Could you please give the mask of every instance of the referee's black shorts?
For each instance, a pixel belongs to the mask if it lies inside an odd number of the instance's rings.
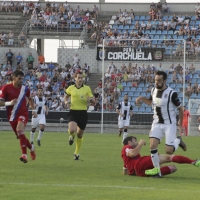
[[[70,110],[70,112],[68,114],[68,122],[72,122],[72,121],[77,123],[78,127],[82,130],[85,130],[85,128],[87,124],[88,117],[87,112],[87,110]]]

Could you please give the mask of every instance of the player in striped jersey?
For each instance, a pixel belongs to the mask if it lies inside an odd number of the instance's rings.
[[[34,149],[34,145],[29,142],[24,133],[26,125],[28,121],[28,117],[27,100],[28,100],[30,106],[33,110],[33,114],[36,118],[37,114],[34,109],[34,104],[31,96],[30,95],[30,91],[28,87],[23,85],[24,74],[23,72],[19,70],[15,70],[12,75],[12,79],[13,79],[12,83],[4,85],[0,91],[0,107],[2,106],[6,106],[7,113],[9,122],[18,139],[19,139],[22,152],[22,156],[20,157],[20,161],[24,162],[22,163],[27,163],[27,148],[31,149],[30,150],[30,155],[33,161],[34,160],[36,159],[36,155]]]
[[[32,145],[34,142],[34,137],[36,129],[38,126],[39,124],[40,128],[39,133],[37,138],[36,141],[39,147],[40,145],[41,147],[41,138],[44,133],[46,122],[46,116],[44,115],[48,115],[48,109],[46,100],[44,96],[43,95],[43,89],[41,88],[39,88],[37,94],[38,95],[34,97],[34,105],[37,113],[37,117],[35,118],[33,115],[32,120],[32,128],[30,134],[30,140]]]
[[[122,143],[125,138],[126,138],[128,134],[127,130],[130,124],[130,119],[133,113],[133,111],[132,113],[133,108],[131,104],[128,100],[128,94],[125,94],[124,97],[124,101],[120,102],[116,109],[116,111],[118,114],[119,115],[118,120],[119,131],[119,135],[120,137],[124,128],[124,131],[122,141]]]
[[[141,96],[136,99],[136,103],[140,103],[142,101],[147,104],[153,107],[154,112],[153,121],[150,133],[149,132],[150,144],[151,156],[152,162],[155,168],[151,170],[147,170],[145,174],[150,175],[158,173],[159,177],[161,176],[158,151],[157,148],[160,141],[165,136],[165,150],[167,154],[173,154],[179,145],[184,151],[188,150],[185,144],[182,140],[180,136],[176,137],[176,118],[177,110],[179,110],[179,130],[182,131],[183,113],[183,107],[179,101],[177,93],[172,89],[166,85],[167,74],[162,71],[157,71],[155,78],[155,86],[156,87],[152,88],[151,95],[149,99]]]

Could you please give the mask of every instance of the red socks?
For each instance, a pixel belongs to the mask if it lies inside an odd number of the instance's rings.
[[[185,163],[191,164],[196,160],[190,160],[192,159],[183,156],[177,155],[173,156],[172,155],[171,161],[176,163],[183,164],[187,164]]]
[[[20,130],[18,132],[17,130],[18,137],[19,135],[20,144],[22,152],[22,154],[27,154],[27,148],[26,150],[27,146],[30,150],[32,147],[32,146],[29,141],[24,134],[24,131]]]
[[[162,167],[160,168],[162,176],[163,175],[167,175],[173,173],[169,167],[167,166]]]

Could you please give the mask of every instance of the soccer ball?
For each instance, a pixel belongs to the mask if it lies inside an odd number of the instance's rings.
[[[62,118],[60,118],[60,121],[63,122],[65,120]]]

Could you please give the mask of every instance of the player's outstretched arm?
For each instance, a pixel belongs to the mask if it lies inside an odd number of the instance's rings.
[[[13,99],[12,101],[6,102],[4,100],[0,99],[0,107],[5,106],[12,106],[17,103],[17,99]]]
[[[146,104],[151,106],[152,102],[152,100],[145,98],[147,97],[139,96],[136,100],[136,104],[138,104],[142,102],[144,102]]]
[[[135,148],[128,151],[128,156],[132,158],[138,156],[136,155],[140,154],[140,151],[144,144],[145,146],[146,144],[146,142],[142,139],[141,139],[138,144],[136,148],[135,146]]]

